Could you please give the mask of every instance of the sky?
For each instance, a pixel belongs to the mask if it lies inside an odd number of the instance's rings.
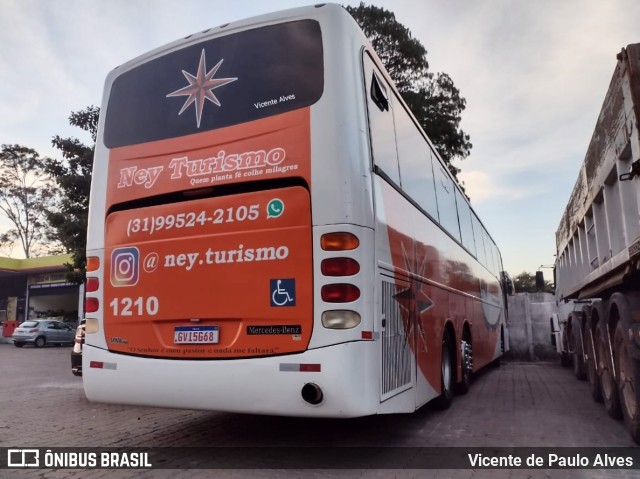
[[[371,0],[366,2],[394,12],[396,16],[426,48],[431,71],[448,73],[467,102],[460,127],[471,136],[473,147],[469,157],[456,163],[473,206],[501,250],[505,269],[513,275],[552,265],[555,259],[555,233],[585,154],[616,63],[616,55],[622,47],[639,41],[640,0]],[[195,32],[256,15],[311,4],[303,0],[179,0],[0,0],[0,144],[22,144],[37,150],[42,156],[61,157],[51,145],[52,136],[75,136],[89,143],[88,135],[67,123],[70,112],[101,103],[104,79],[111,69],[145,52]],[[342,5],[357,5],[360,1],[347,1]],[[542,269],[549,278],[552,270]],[[21,257],[15,249],[12,256]]]

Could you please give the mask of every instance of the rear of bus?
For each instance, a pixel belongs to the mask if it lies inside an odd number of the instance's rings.
[[[358,83],[360,51],[352,20],[341,7],[329,6],[293,10],[213,29],[156,50],[114,70],[107,78],[95,155],[89,219],[85,348],[83,357],[84,387],[89,400],[117,403],[286,415],[355,416],[376,413],[378,390],[373,320],[373,228],[366,130]]]

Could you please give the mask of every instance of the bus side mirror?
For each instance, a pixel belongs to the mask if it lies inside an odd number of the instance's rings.
[[[535,281],[536,289],[539,291],[543,291],[545,287],[545,285],[544,276],[542,271],[536,271],[535,277]]]
[[[501,276],[503,289],[509,297],[510,296],[514,296],[515,294],[515,289],[513,281],[509,274],[505,271],[501,271]]]

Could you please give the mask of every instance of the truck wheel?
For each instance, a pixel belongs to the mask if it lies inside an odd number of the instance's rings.
[[[584,357],[584,353],[582,341],[582,333],[580,320],[577,315],[573,317],[571,337],[573,356],[573,371],[576,378],[580,380],[584,380],[587,378]]]
[[[606,326],[601,319],[596,329],[596,336],[595,341],[596,351],[596,355],[598,362],[597,369],[601,387],[605,409],[612,418],[619,419],[622,417],[621,413],[617,386],[615,380],[612,369],[613,362],[611,356],[607,336]]]
[[[618,373],[618,391],[623,418],[632,438],[636,443],[640,444],[640,363],[631,357],[630,358],[628,340],[619,321],[616,327],[614,343],[616,352],[615,357],[616,370]]]
[[[585,365],[586,369],[587,379],[589,383],[590,391],[592,398],[597,402],[603,402],[602,390],[601,387],[597,369],[597,362],[593,331],[589,328],[587,328],[584,334],[584,339],[583,343],[585,347],[587,360]]]

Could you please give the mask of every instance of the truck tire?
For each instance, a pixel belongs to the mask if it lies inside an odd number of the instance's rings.
[[[615,365],[618,376],[617,383],[621,409],[623,418],[631,436],[636,443],[640,444],[640,362],[633,359],[629,353],[629,348],[634,346],[629,343],[628,335],[626,335],[621,321],[619,321],[616,327],[614,340],[615,354]]]
[[[589,387],[592,398],[597,402],[603,402],[602,391],[597,369],[597,361],[595,344],[595,340],[592,327],[588,323],[586,329],[585,327],[583,344],[586,350],[586,362],[585,364],[587,379],[589,383]]]
[[[584,352],[582,339],[581,314],[574,314],[573,317],[571,332],[571,337],[573,356],[573,371],[576,378],[580,380],[584,380],[587,379],[586,371],[586,367],[584,359]]]
[[[603,401],[608,414],[613,418],[618,419],[622,418],[617,386],[612,368],[613,364],[609,344],[607,326],[605,321],[601,318],[596,328],[596,336],[595,340],[596,352],[596,356],[598,361],[597,368],[599,378],[603,397]]]

